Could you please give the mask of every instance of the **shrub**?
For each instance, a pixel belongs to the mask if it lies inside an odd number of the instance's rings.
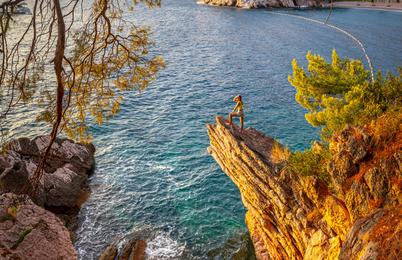
[[[290,171],[296,174],[300,174],[303,176],[309,176],[313,175],[316,176],[323,181],[328,185],[330,184],[330,178],[327,172],[327,165],[330,158],[331,158],[329,150],[327,147],[317,143],[315,143],[311,148],[304,151],[298,151],[290,155],[287,166]]]
[[[369,78],[369,72],[365,70],[362,61],[345,59],[340,59],[335,50],[333,50],[331,63],[327,63],[323,57],[307,52],[308,67],[306,72],[294,59],[292,63],[293,74],[289,76],[289,81],[296,89],[296,101],[309,112],[305,115],[307,121],[313,126],[321,128],[322,145],[313,145],[310,149],[290,155],[287,166],[291,171],[305,176],[314,175],[330,185],[330,178],[326,169],[331,156],[328,146],[329,139],[336,133],[344,129],[346,125],[367,127],[374,137],[375,145],[384,153],[391,153],[402,147],[401,141],[402,137],[402,68],[398,70],[400,75],[393,75],[388,73],[385,77],[378,72],[375,81],[371,82]]]
[[[291,153],[287,147],[283,147],[279,142],[275,140],[275,141],[272,148],[271,154],[271,158],[272,162],[279,165],[285,163],[289,158],[291,154]]]
[[[375,81],[370,83],[369,76],[369,72],[365,70],[362,61],[345,59],[341,60],[334,49],[332,55],[332,62],[328,63],[320,56],[307,53],[308,66],[306,71],[298,65],[296,60],[292,61],[293,75],[289,75],[289,81],[297,90],[295,98],[300,105],[307,109],[306,119],[311,125],[322,128],[322,136],[324,140],[328,140],[334,132],[339,131],[344,128],[346,124],[355,125],[364,125],[377,118],[390,109],[402,106],[402,69],[399,70],[399,75],[396,76],[389,74],[385,77],[378,73]]]

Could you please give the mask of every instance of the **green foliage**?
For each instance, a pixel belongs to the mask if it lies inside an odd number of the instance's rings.
[[[19,234],[19,238],[18,239],[11,248],[14,249],[16,249],[19,245],[20,244],[23,242],[27,235],[28,235],[32,232],[33,228],[29,228],[25,230],[24,230]]]
[[[20,205],[18,204],[14,205],[13,205],[7,208],[5,214],[4,213],[1,217],[0,215],[0,223],[4,222],[5,221],[10,220],[14,221],[15,220],[20,209]]]
[[[330,178],[327,172],[327,163],[331,156],[328,148],[317,143],[315,143],[311,148],[304,151],[298,151],[290,155],[288,162],[288,169],[292,172],[296,174],[300,174],[303,176],[309,176],[313,175],[317,177],[329,185]]]
[[[160,0],[136,0],[128,4],[127,10],[119,5],[119,1],[95,0],[92,5],[89,21],[82,30],[75,33],[69,41],[72,48],[65,56],[63,82],[64,91],[63,104],[63,114],[61,122],[61,129],[69,138],[85,142],[91,141],[91,137],[88,131],[90,122],[101,124],[119,112],[121,104],[125,96],[131,91],[141,91],[147,88],[164,66],[163,58],[153,54],[150,50],[153,46],[150,36],[149,28],[135,25],[125,20],[123,16],[134,10],[134,6],[141,2],[151,7],[160,6]],[[40,103],[44,108],[43,112],[36,119],[53,124],[56,117],[56,92],[51,89],[47,91],[43,91]]]
[[[402,110],[402,69],[399,69],[399,75],[389,74],[385,77],[378,73],[374,82],[370,82],[369,72],[365,70],[362,61],[345,59],[340,59],[335,50],[333,50],[331,63],[327,63],[321,56],[307,53],[308,66],[306,71],[298,65],[297,60],[292,61],[293,74],[289,76],[289,81],[296,89],[296,101],[309,111],[305,116],[307,121],[313,126],[321,127],[324,146],[313,145],[310,149],[292,154],[288,161],[288,167],[291,171],[305,176],[312,175],[317,176],[329,185],[330,179],[326,169],[331,156],[327,144],[333,134],[340,131],[348,124],[356,126],[368,126],[375,122],[383,127],[376,126],[374,130],[382,133],[377,136],[382,136],[384,131],[391,132],[391,137],[399,131],[399,126]],[[396,118],[392,124],[386,123],[390,121],[390,114]]]
[[[345,94],[352,90],[353,87],[362,85],[366,83],[368,79],[369,73],[365,71],[362,62],[355,60],[341,60],[334,49],[332,56],[332,63],[327,63],[324,58],[318,55],[314,55],[309,52],[307,53],[308,67],[307,72],[301,67],[299,67],[296,60],[292,60],[293,75],[289,77],[289,81],[297,90],[295,100],[309,111],[306,115],[306,119],[312,126],[323,126],[323,133],[328,134],[346,123],[345,121],[349,121],[348,111],[346,108],[347,102],[345,99]]]
[[[0,217],[0,223],[2,223],[6,221],[10,221],[8,220],[14,221],[15,219],[14,217],[7,213],[8,214],[5,214],[1,216]]]
[[[70,107],[64,114],[62,126],[65,133],[72,139],[78,139],[82,141],[87,141],[89,136],[87,132],[88,126],[87,121],[90,116],[96,124],[101,124],[108,118],[115,115],[120,109],[120,106],[125,94],[129,91],[137,90],[141,91],[147,88],[150,83],[155,80],[157,73],[165,66],[162,57],[149,55],[149,47],[153,45],[149,38],[149,30],[146,28],[136,28],[129,31],[126,41],[122,43],[118,41],[112,44],[99,47],[103,51],[96,52],[92,49],[92,45],[88,43],[93,36],[84,33],[79,35],[76,39],[76,44],[71,62],[75,71],[74,79],[64,82],[71,94],[69,98]],[[98,45],[103,45],[108,36],[102,37],[96,38]],[[104,52],[107,53],[107,61],[103,60]],[[89,57],[91,58],[85,59],[81,57]]]
[[[7,213],[15,219],[20,209],[20,205],[17,204],[12,206],[8,208],[7,209]]]
[[[308,66],[307,71],[298,66],[297,60],[293,60],[292,64],[293,68],[293,75],[289,76],[289,82],[297,89],[296,99],[303,107],[307,109],[306,120],[312,125],[318,127],[322,127],[322,135],[325,141],[335,132],[341,130],[346,124],[359,125],[363,125],[380,116],[390,108],[401,105],[402,89],[402,74],[395,76],[389,74],[385,77],[378,73],[375,82],[370,82],[369,77],[369,72],[365,70],[362,61],[345,59],[340,59],[335,50],[333,50],[331,63],[327,63],[324,58],[318,55],[307,54]]]
[[[377,147],[387,150],[385,147],[393,149],[388,145],[402,143],[402,139],[400,138],[402,135],[402,107],[396,107],[391,109],[384,114],[376,120],[369,124],[370,131],[374,138],[372,139]]]

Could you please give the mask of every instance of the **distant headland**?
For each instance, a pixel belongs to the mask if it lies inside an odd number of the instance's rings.
[[[199,3],[211,5],[222,6],[230,6],[240,8],[252,9],[253,8],[297,8],[297,7],[301,8],[310,7],[321,7],[323,2],[324,1],[318,0],[200,0]]]
[[[199,0],[198,3],[211,5],[218,6],[224,6],[242,8],[246,9],[267,8],[303,8],[330,7],[332,3],[330,1],[314,0]],[[402,2],[399,0],[392,0],[385,2],[376,0],[372,1],[333,1],[333,7],[342,8],[360,8],[369,9],[392,10],[398,10],[402,11]]]

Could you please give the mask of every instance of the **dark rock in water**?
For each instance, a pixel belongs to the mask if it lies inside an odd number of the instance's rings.
[[[57,139],[52,146],[44,169],[44,173],[35,194],[32,198],[37,204],[47,207],[52,207],[71,208],[79,206],[79,200],[83,190],[86,189],[87,176],[94,164],[94,155],[95,149],[93,145],[87,145],[79,144],[67,139]],[[29,193],[32,189],[32,185],[29,180],[33,175],[45,151],[50,140],[49,136],[40,136],[31,140],[27,138],[21,138],[13,140],[8,144],[8,153],[0,157],[0,193],[11,192],[16,194]]]
[[[145,240],[138,239],[134,238],[131,238],[124,243],[120,249],[119,249],[115,242],[114,243],[110,245],[104,250],[99,258],[99,260],[115,260],[113,259],[122,260],[141,260],[145,259],[145,254],[146,244]]]
[[[70,238],[69,232],[57,216],[33,203],[27,195],[17,195],[10,193],[5,193],[0,196],[0,259],[77,259],[77,255]]]
[[[24,2],[24,0],[16,0],[12,1],[2,1],[2,4],[1,2],[2,7],[0,10],[0,14],[6,13],[12,15],[30,15],[32,14],[31,10],[27,7],[27,3]]]
[[[116,258],[118,251],[117,245],[111,244],[104,250],[99,258],[99,260],[114,260]]]
[[[145,257],[146,242],[143,240],[139,240],[136,242],[131,254],[134,258],[136,260],[144,259]]]
[[[121,255],[120,254],[118,260],[143,260],[145,257],[146,242],[143,240],[139,240],[133,239],[128,241],[124,247],[123,247]]]
[[[195,259],[189,250],[185,248],[185,246],[172,239],[168,234],[162,231],[153,229],[154,227],[145,225],[145,226],[135,228],[133,231],[122,237],[123,236],[116,237],[112,243],[108,246],[105,249],[99,257],[100,260],[137,260],[148,259],[152,260],[165,259]]]
[[[15,9],[13,10],[13,14],[26,15],[31,15],[32,13],[30,9],[26,6],[26,3],[22,3],[22,4],[17,5]]]
[[[118,260],[139,259],[144,259],[142,258],[133,258],[134,256],[137,257],[136,252],[144,257],[145,253],[146,245],[145,239],[149,234],[148,229],[146,231],[140,230],[128,234],[123,237],[119,237],[114,240],[102,253],[99,258],[99,260]],[[141,246],[142,248],[142,253],[141,250]]]

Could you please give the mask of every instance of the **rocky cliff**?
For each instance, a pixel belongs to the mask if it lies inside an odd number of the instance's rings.
[[[93,166],[95,149],[93,145],[87,145],[79,144],[67,139],[57,139],[52,146],[40,181],[35,192],[33,192],[32,177],[50,140],[49,136],[40,136],[33,139],[21,138],[13,140],[6,145],[6,151],[0,157],[0,259],[76,259],[77,257],[68,231],[73,231],[76,226],[76,215],[89,193],[87,185],[88,174]]]
[[[322,0],[201,0],[201,2],[206,4],[220,6],[229,6],[241,8],[266,8],[270,7],[277,8],[287,8],[302,7],[300,6],[307,7],[318,7],[322,5]]]
[[[224,119],[218,117],[215,125],[208,125],[208,132],[210,139],[209,151],[224,171],[239,188],[244,205],[247,209],[246,221],[258,259],[402,259],[400,242],[402,237],[402,208],[401,204],[402,170],[402,149],[401,142],[385,147],[377,147],[370,134],[361,129],[349,127],[331,140],[330,146],[333,156],[328,168],[332,185],[327,185],[315,176],[302,176],[288,171],[283,156],[285,149],[273,139],[251,128],[240,131],[236,126],[230,127]]]

